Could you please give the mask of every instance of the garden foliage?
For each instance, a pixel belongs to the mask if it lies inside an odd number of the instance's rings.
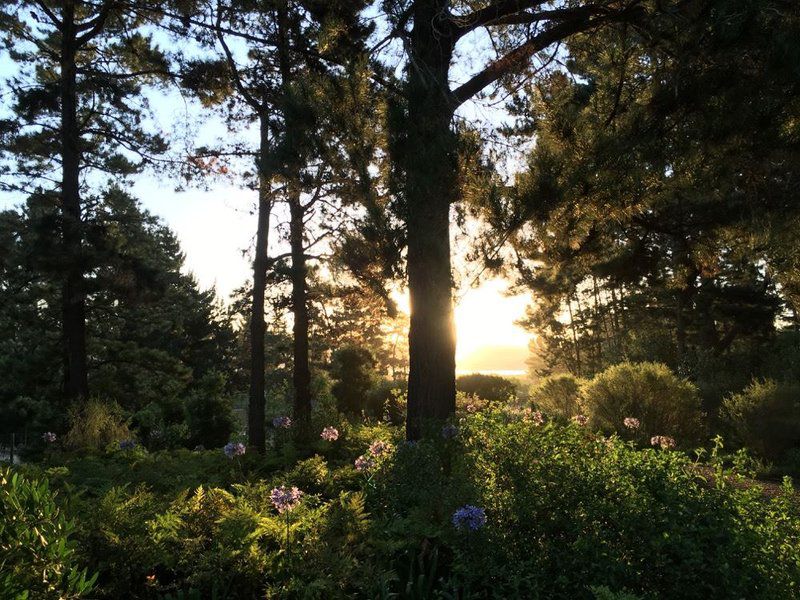
[[[98,572],[96,595],[103,598],[335,598],[339,597],[470,598],[787,598],[800,597],[800,508],[790,484],[769,494],[733,470],[725,470],[715,452],[704,466],[680,452],[653,448],[641,450],[617,437],[605,437],[577,424],[542,423],[530,414],[505,406],[475,411],[421,442],[405,443],[398,427],[336,423],[337,435],[319,439],[312,448],[293,448],[290,441],[260,457],[248,453],[228,457],[220,450],[147,453],[143,448],[69,460],[48,470],[53,486],[62,489],[63,509],[76,519],[79,553],[90,572]],[[12,583],[18,585],[24,575],[12,570]]]

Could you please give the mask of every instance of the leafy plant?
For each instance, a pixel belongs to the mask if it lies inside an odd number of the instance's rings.
[[[568,419],[582,412],[581,399],[581,392],[582,380],[568,374],[559,374],[544,378],[530,391],[530,402],[537,408],[551,416]]]
[[[754,381],[744,390],[725,399],[721,411],[721,417],[730,430],[736,443],[748,448],[763,458],[775,461],[785,459],[790,450],[800,447],[800,385],[792,383],[780,383],[773,380]]]
[[[90,399],[70,412],[70,428],[65,438],[66,446],[72,449],[87,451],[99,451],[105,449],[108,445],[133,437],[123,416],[120,407],[114,403],[102,401],[98,399]]]
[[[31,479],[9,469],[0,469],[0,551],[0,597],[17,600],[38,599],[67,599],[83,597],[91,591],[98,574],[88,576],[85,568],[81,569],[76,562],[76,544],[72,537],[75,530],[74,522],[66,517],[58,505],[46,479]]]
[[[681,445],[688,446],[702,441],[705,431],[698,390],[692,383],[677,376],[664,364],[644,362],[640,363],[622,363],[613,366],[598,374],[583,387],[582,397],[584,408],[592,426],[607,433],[626,432],[624,420],[629,417],[638,419],[640,424],[631,435],[647,444],[653,435],[671,436]]]

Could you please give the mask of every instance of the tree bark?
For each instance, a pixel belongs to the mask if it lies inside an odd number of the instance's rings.
[[[265,324],[265,293],[268,263],[268,248],[270,219],[272,207],[271,186],[271,171],[269,165],[269,115],[263,113],[259,115],[260,121],[260,141],[258,165],[259,183],[259,190],[256,241],[253,265],[253,283],[250,325],[251,348],[250,359],[250,381],[248,411],[248,445],[261,454],[265,451]]]
[[[455,140],[451,125],[454,108],[449,94],[448,75],[454,44],[449,28],[443,25],[449,3],[445,0],[415,1],[413,27],[410,43],[410,64],[408,68],[408,113],[406,123],[407,144],[402,153],[402,163],[405,167],[407,212],[407,264],[411,311],[409,338],[409,370],[407,436],[410,440],[419,439],[426,428],[449,417],[455,411],[455,332],[453,322],[449,222],[450,205],[456,197],[457,166]]]
[[[290,188],[288,200],[290,211],[290,250],[292,263],[291,268],[293,327],[293,372],[294,398],[293,415],[298,439],[307,439],[310,429],[311,403],[309,352],[309,317],[307,297],[307,270],[304,240],[304,224],[305,210],[302,203],[299,190]]]
[[[571,304],[572,299],[570,295],[568,298],[568,311],[570,322],[570,326],[572,334],[575,353],[576,376],[581,377],[582,375],[582,366],[581,361],[580,346],[577,334],[576,325]]]
[[[77,113],[77,33],[74,0],[65,0],[62,12],[60,60],[61,146],[62,174],[61,197],[62,219],[62,239],[66,264],[62,289],[62,332],[64,381],[63,390],[65,398],[69,402],[89,397],[86,334],[86,296],[83,278],[82,241],[83,237],[79,178],[80,168],[80,132]]]

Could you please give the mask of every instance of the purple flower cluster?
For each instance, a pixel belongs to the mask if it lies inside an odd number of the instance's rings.
[[[455,511],[452,517],[452,523],[456,529],[466,529],[470,531],[475,531],[486,525],[486,517],[484,509],[469,505],[465,505]]]
[[[368,452],[374,457],[379,457],[389,452],[391,446],[387,443],[381,440],[377,440],[372,443],[369,447]]]
[[[572,417],[572,421],[582,427],[587,425],[588,421],[588,417],[584,415],[580,414]]]
[[[287,488],[286,486],[278,486],[280,487],[273,488],[270,494],[270,499],[272,504],[278,511],[280,513],[294,509],[299,503],[303,493],[296,487]]]
[[[659,447],[664,450],[674,449],[677,445],[673,437],[657,435],[652,437],[650,441],[651,445]]]
[[[323,440],[330,442],[336,441],[339,436],[339,432],[335,427],[329,426],[323,429],[320,436]]]
[[[137,444],[135,440],[131,439],[127,439],[119,442],[119,448],[122,450],[131,450],[135,448]]]
[[[273,418],[272,423],[275,428],[281,428],[286,429],[292,427],[292,420],[287,416],[281,416]]]
[[[628,429],[632,430],[636,430],[640,428],[640,423],[639,419],[632,417],[626,417],[623,421],[624,426]]]
[[[57,437],[55,433],[51,432],[46,432],[42,435],[42,439],[47,443],[53,443],[56,441]]]
[[[242,443],[234,442],[230,442],[224,446],[223,450],[226,456],[231,459],[245,454],[246,448]]]
[[[459,432],[458,427],[450,423],[443,426],[441,432],[442,437],[447,440],[455,438]]]
[[[363,472],[371,470],[375,465],[375,459],[373,456],[361,455],[354,462],[354,466],[356,471]]]

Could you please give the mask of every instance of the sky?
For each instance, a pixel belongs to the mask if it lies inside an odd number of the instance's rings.
[[[255,229],[254,215],[255,193],[226,181],[211,182],[207,189],[190,188],[177,192],[175,180],[150,174],[137,175],[131,191],[148,211],[160,217],[177,234],[185,255],[185,270],[192,273],[203,288],[213,287],[223,301],[250,277],[250,266],[247,250],[251,247]],[[529,297],[506,295],[507,283],[500,279],[489,279],[467,289],[455,290],[455,317],[457,333],[457,368],[459,372],[504,372],[510,374],[521,374],[526,370],[527,346],[531,336],[515,323],[524,313]],[[192,138],[194,144],[211,144],[230,135],[220,121],[175,92],[148,92],[154,112],[154,125],[180,139]],[[493,107],[471,103],[460,108],[460,116],[475,122],[496,122],[504,118]],[[0,209],[9,208],[22,202],[21,196],[0,193]],[[0,52],[0,81],[15,70],[6,55]],[[467,50],[462,78],[474,69],[469,56],[478,57],[478,43]],[[0,113],[7,112],[6,97],[2,95],[0,99]],[[400,308],[408,310],[407,295],[400,296]],[[462,252],[465,244],[458,244],[456,252]],[[243,138],[252,137],[250,132],[243,132]],[[187,130],[186,123],[191,123],[192,132]],[[454,256],[454,263],[459,263],[459,256]]]
[[[256,193],[229,185],[219,185],[210,190],[189,189],[183,192],[175,192],[172,182],[149,177],[141,177],[132,191],[149,211],[161,217],[177,235],[186,256],[185,269],[194,275],[203,288],[214,287],[222,300],[250,277],[250,264],[245,252],[251,245],[255,227],[254,218],[250,213]],[[522,295],[507,296],[507,281],[495,278],[482,281],[475,287],[456,291],[454,308],[457,334],[457,368],[460,373],[482,371],[521,374],[525,371],[530,334],[514,323],[523,316],[530,297]],[[400,294],[399,303],[401,310],[408,311],[407,295]]]

